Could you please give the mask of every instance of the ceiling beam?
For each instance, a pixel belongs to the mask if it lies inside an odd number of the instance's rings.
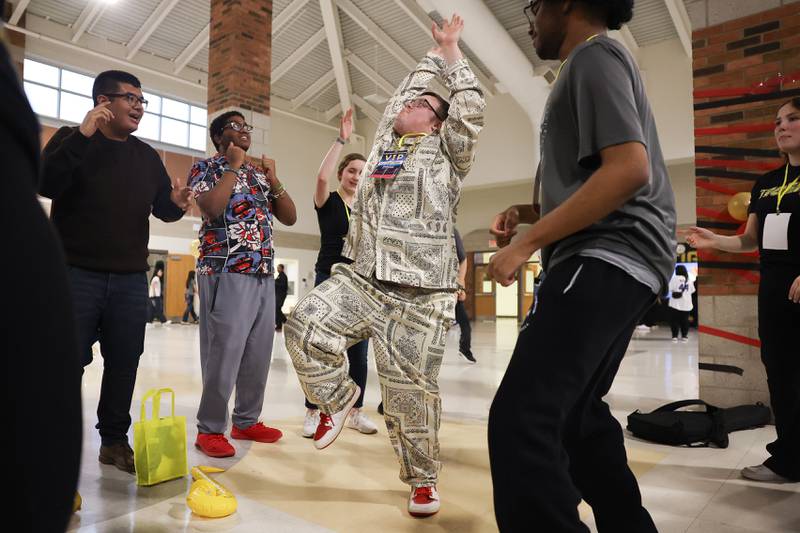
[[[186,67],[202,49],[208,46],[210,34],[210,22],[196,35],[192,41],[174,60],[175,66],[174,73],[177,74]]]
[[[426,35],[431,36],[431,28],[434,21],[426,11],[415,1],[401,0],[394,0],[394,2]],[[488,94],[494,97],[494,83],[486,73],[479,67],[475,64],[471,64],[470,66],[478,79],[484,91]]]
[[[325,112],[324,116],[327,123],[333,118],[341,113],[342,108],[340,103],[337,104]]]
[[[323,27],[310,37],[304,44],[299,47],[282,62],[273,69],[271,77],[271,83],[275,83],[300,61],[321,43],[325,38],[325,28]]]
[[[71,40],[74,44],[77,42],[92,22],[95,17],[101,15],[107,5],[99,0],[90,0],[84,8],[74,25],[74,31]]]
[[[12,14],[9,20],[9,24],[13,25],[17,25],[30,2],[30,0],[19,0],[16,5]]]
[[[354,53],[348,50],[345,50],[345,59],[358,70],[368,78],[380,87],[390,96],[394,93],[395,87],[382,76],[367,64],[367,63]]]
[[[309,0],[292,0],[292,2],[288,5],[273,19],[272,30],[272,36],[274,40],[278,34],[287,27],[289,22],[305,7]]]
[[[350,0],[335,0],[338,7],[363,29],[370,37],[380,44],[383,48],[397,59],[408,71],[412,71],[416,66],[418,62],[376,24],[370,19]],[[432,89],[446,93],[442,86],[434,80]]]
[[[334,5],[332,0],[319,0],[329,50],[335,76],[338,94],[340,102],[344,110],[350,109],[352,105],[350,96],[353,91],[349,73],[349,68],[345,61],[343,51],[344,47],[341,29],[341,23],[337,9]]]
[[[335,71],[332,69],[318,79],[295,98],[291,99],[291,108],[293,111],[316,96],[331,85],[336,79]]]
[[[691,27],[689,16],[682,1],[674,0],[664,0],[680,40],[689,59],[691,60],[693,56],[692,53]]]
[[[125,58],[131,60],[139,50],[145,43],[152,34],[161,24],[177,4],[180,0],[163,0],[150,15],[132,38],[130,42],[126,45],[129,50]]]
[[[352,94],[352,98],[354,103],[375,123],[379,123],[382,117],[382,113],[377,110],[360,96],[356,94]]]

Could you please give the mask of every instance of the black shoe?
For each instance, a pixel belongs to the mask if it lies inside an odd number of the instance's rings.
[[[130,447],[127,442],[119,442],[107,446],[101,445],[99,453],[99,461],[103,464],[112,465],[121,470],[133,474],[135,473],[134,458],[133,450]]]
[[[381,402],[377,408],[377,412],[381,415],[384,415],[383,402]]]
[[[459,351],[459,355],[467,361],[471,363],[471,364],[475,364],[477,361],[469,350],[465,352],[460,350]]]

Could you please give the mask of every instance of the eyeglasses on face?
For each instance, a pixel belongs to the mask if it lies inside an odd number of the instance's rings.
[[[142,97],[130,92],[125,93],[106,93],[105,96],[110,97],[124,98],[130,107],[134,107],[139,103],[145,110],[147,107],[148,101]]]
[[[527,6],[522,9],[530,25],[533,25],[534,19],[538,13],[542,4],[542,0],[531,0]]]
[[[237,132],[243,131],[248,133],[253,130],[253,126],[245,123],[240,123],[235,121],[231,121],[224,126],[223,129],[231,129]]]
[[[426,108],[430,110],[439,120],[444,121],[446,117],[442,117],[438,111],[433,107],[427,99],[423,97],[413,99],[406,104],[410,109],[419,108]]]

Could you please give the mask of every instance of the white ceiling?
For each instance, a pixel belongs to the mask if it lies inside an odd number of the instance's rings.
[[[347,78],[362,118],[382,108],[381,100],[409,71],[408,61],[420,58],[431,45],[429,26],[431,19],[438,20],[440,15],[433,11],[429,16],[416,0],[273,0],[272,82],[271,90],[289,110],[305,108],[332,122],[339,113],[340,94],[336,86]],[[181,60],[189,57],[187,68],[207,73],[208,57],[207,36],[209,20],[209,0],[119,0],[114,4],[107,4],[102,0],[17,0],[16,17],[25,8],[26,17],[40,17],[71,31],[73,45],[88,47],[86,34],[125,46],[125,59],[135,64],[147,55],[162,58],[175,68],[165,74],[175,75]],[[682,0],[636,0],[634,18],[628,26],[631,45],[641,47],[677,37],[681,20],[674,17],[676,5],[683,9]],[[535,68],[541,65],[531,46],[526,20],[522,12],[526,0],[482,0]],[[334,15],[339,19],[343,45],[344,69],[335,69],[325,34],[321,3],[332,2]],[[491,92],[497,89],[490,65],[485,65],[465,46],[465,53],[478,73],[483,85]],[[301,54],[297,51],[315,35],[318,41]]]

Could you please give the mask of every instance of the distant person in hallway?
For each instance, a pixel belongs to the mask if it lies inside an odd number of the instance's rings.
[[[185,294],[184,293],[186,307],[182,317],[182,324],[189,324],[189,318],[191,317],[193,323],[198,323],[198,316],[195,311],[194,302],[197,289],[196,273],[193,269],[187,275]]]
[[[353,128],[353,111],[351,107],[342,115],[338,137],[333,142],[322,162],[315,178],[314,204],[320,231],[321,244],[315,268],[315,287],[330,278],[332,266],[338,263],[349,264],[353,261],[341,255],[349,227],[351,211],[356,191],[365,163],[364,155],[356,153],[347,154],[339,161],[345,145],[349,143]],[[366,389],[368,368],[368,339],[363,339],[347,349],[348,375],[360,387],[360,394],[345,422],[345,426],[365,434],[377,434],[377,427],[363,411],[363,400]],[[314,437],[320,420],[320,408],[306,397],[305,402],[306,412],[302,432],[303,437],[310,438]],[[329,181],[335,171],[339,187],[334,192],[330,192]]]
[[[152,311],[152,317],[150,321],[157,320],[162,324],[168,323],[164,313],[164,306],[162,289],[163,283],[163,269],[156,267],[155,271],[151,279],[149,289],[149,295]]]
[[[150,214],[168,223],[179,220],[191,203],[191,191],[178,183],[174,187],[157,151],[134,136],[147,105],[138,78],[124,71],[104,71],[95,78],[92,91],[95,107],[89,111],[80,126],[60,128],[44,147],[40,195],[52,199],[51,218],[63,242],[72,292],[78,344],[84,367],[92,362],[92,345],[99,340],[104,368],[97,414],[101,441],[99,461],[134,474],[133,452],[128,443],[127,433],[131,425],[130,409],[139,360],[143,347],[148,305],[147,264]]]
[[[695,248],[744,253],[758,250],[760,258],[760,279],[758,297],[758,325],[761,344],[761,358],[766,370],[772,411],[774,415],[777,437],[775,441],[767,445],[769,456],[763,464],[743,468],[742,477],[757,481],[774,482],[800,481],[800,355],[800,255],[800,98],[794,98],[780,107],[775,118],[774,136],[778,147],[785,157],[785,164],[761,177],[752,189],[748,218],[742,235],[728,236],[718,235],[704,228],[692,228],[686,241]]]
[[[458,275],[460,287],[457,293],[457,300],[455,312],[456,320],[459,326],[460,333],[459,344],[459,355],[469,363],[475,364],[476,360],[471,350],[471,326],[465,304],[466,298],[466,284],[467,260],[463,242],[457,229],[454,229],[454,236],[456,243],[456,248],[459,265]]]
[[[285,272],[285,268],[283,264],[279,264],[277,267],[277,275],[275,279],[276,323],[275,330],[281,332],[283,325],[286,321],[286,317],[283,312],[282,309],[288,294],[288,278]]]
[[[693,307],[692,296],[695,291],[694,284],[689,275],[688,271],[684,265],[677,265],[674,274],[669,283],[668,291],[669,295],[668,305],[670,313],[670,323],[673,342],[678,342],[679,336],[682,342],[688,342],[689,318],[690,313]]]
[[[26,532],[62,532],[66,530],[72,511],[80,470],[82,435],[81,389],[81,364],[73,319],[73,310],[62,244],[48,221],[36,196],[41,166],[39,123],[29,104],[0,34],[0,144],[3,148],[5,175],[0,203],[0,220],[6,231],[3,246],[19,260],[4,260],[3,279],[12,281],[4,285],[4,297],[13,307],[3,321],[6,383],[5,396],[9,400],[5,427],[9,438],[6,503],[11,530]],[[40,431],[28,414],[42,414],[46,431]],[[0,0],[0,13],[5,2]]]
[[[278,178],[274,162],[262,155],[260,167],[246,160],[246,152],[250,147],[252,126],[248,125],[242,112],[228,111],[214,118],[210,124],[209,135],[217,151],[215,155],[194,164],[190,172],[190,185],[202,215],[202,223],[199,233],[200,246],[196,269],[200,296],[200,352],[203,387],[197,418],[198,435],[195,446],[210,457],[230,457],[236,452],[224,434],[228,426],[229,400],[235,386],[236,396],[230,436],[234,439],[271,443],[281,438],[282,431],[266,426],[260,420],[272,354],[276,304],[274,272],[273,217],[288,226],[294,225],[297,217],[294,202]]]
[[[656,532],[656,525],[643,505],[638,483],[628,465],[622,429],[604,402],[640,317],[666,288],[675,266],[675,214],[674,197],[657,135],[655,122],[636,63],[627,50],[607,34],[632,18],[633,0],[533,0],[524,9],[537,57],[561,62],[543,113],[540,138],[541,217],[537,216],[531,203],[511,207],[495,217],[491,229],[501,249],[490,259],[489,275],[506,287],[535,251],[540,250],[546,277],[521,329],[513,355],[490,409],[488,431],[496,519],[501,532],[535,531],[566,533],[588,533],[579,517],[577,505],[583,498],[592,508],[599,533]],[[519,223],[534,225],[511,242]]]

